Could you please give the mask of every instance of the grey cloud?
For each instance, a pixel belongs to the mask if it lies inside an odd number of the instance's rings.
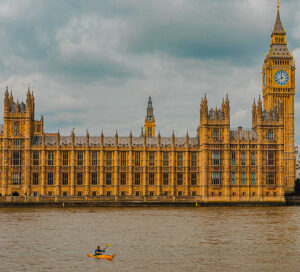
[[[44,114],[46,126],[46,130],[55,131],[59,128],[62,133],[69,134],[72,127],[76,127],[76,133],[85,134],[85,128],[89,128],[91,134],[99,135],[102,128],[106,135],[113,135],[116,129],[123,135],[129,135],[130,128],[137,136],[144,120],[147,95],[152,91],[155,114],[157,118],[157,127],[165,137],[171,134],[174,128],[176,135],[185,135],[188,128],[190,135],[195,135],[199,117],[199,105],[202,97],[206,91],[210,106],[220,105],[222,98],[228,91],[231,102],[231,118],[233,127],[241,125],[247,127],[251,126],[251,107],[253,98],[258,96],[261,85],[261,68],[264,52],[268,50],[271,29],[274,23],[276,12],[276,5],[274,0],[241,0],[220,1],[171,0],[151,1],[98,0],[50,1],[30,0],[24,1],[11,0],[0,2],[0,81],[3,88],[7,84],[15,90],[15,96],[20,99],[25,96],[28,82],[35,91],[37,115]],[[296,19],[300,11],[299,3],[295,0],[282,2],[281,12],[283,24],[287,28],[289,48],[300,48],[300,21]],[[296,142],[300,143],[299,121],[296,116]],[[296,112],[299,113],[300,96],[296,93]],[[300,85],[300,78],[296,77],[296,86]],[[295,50],[296,65],[299,57]]]

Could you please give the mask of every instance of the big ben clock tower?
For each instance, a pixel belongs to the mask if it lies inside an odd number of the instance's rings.
[[[286,192],[292,191],[294,186],[295,178],[294,138],[294,106],[295,84],[295,66],[293,58],[287,47],[286,32],[281,23],[279,7],[279,2],[278,0],[277,9],[277,15],[275,25],[271,34],[271,39],[269,51],[264,60],[264,63],[262,69],[262,83],[263,89],[264,109],[268,111],[279,105],[282,102],[284,106],[284,162],[285,182]]]

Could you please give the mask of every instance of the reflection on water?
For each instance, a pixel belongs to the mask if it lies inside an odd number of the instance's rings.
[[[70,208],[66,209],[26,208],[14,208],[0,209],[0,257],[1,271],[153,271],[295,271],[299,271],[300,261],[300,207],[238,207],[232,208],[226,207],[210,208]],[[87,257],[87,253],[93,253],[94,249],[98,244],[105,246],[109,242],[112,246],[108,249],[107,254],[117,254],[114,261],[99,260]]]

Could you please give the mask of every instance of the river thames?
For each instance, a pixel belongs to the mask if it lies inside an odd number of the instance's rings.
[[[0,208],[0,253],[1,271],[109,271],[113,272],[138,271],[287,271],[300,271],[300,207],[209,207],[207,208],[63,208]],[[111,242],[111,247],[107,250],[107,254],[116,254],[115,260],[111,261],[88,258],[86,253],[92,253],[98,244],[103,246]]]

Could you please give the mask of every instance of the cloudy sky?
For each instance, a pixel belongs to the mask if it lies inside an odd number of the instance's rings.
[[[271,31],[276,18],[276,0],[84,0],[0,0],[0,84],[3,93],[6,86],[13,90],[15,99],[23,100],[26,96],[26,91],[29,83],[36,97],[36,116],[44,115],[46,131],[55,133],[59,128],[63,135],[69,135],[73,127],[77,135],[84,135],[87,128],[91,135],[99,135],[102,128],[105,135],[114,135],[117,128],[120,136],[127,136],[131,129],[134,135],[138,135],[143,124],[148,96],[151,92],[158,128],[163,136],[170,136],[174,128],[176,136],[184,136],[188,129],[191,136],[195,136],[199,118],[199,103],[206,92],[210,107],[220,106],[223,97],[228,92],[231,104],[231,117],[232,127],[242,126],[246,128],[251,127],[251,109],[253,100],[261,91],[261,67],[263,63],[264,53],[268,50]],[[281,0],[281,19],[287,31],[288,45],[294,52],[296,67],[300,58],[300,0]],[[296,91],[295,103],[296,115],[296,143],[300,144],[300,94]],[[1,115],[3,111],[3,94],[0,99]],[[300,76],[297,76],[296,86],[300,86]]]

